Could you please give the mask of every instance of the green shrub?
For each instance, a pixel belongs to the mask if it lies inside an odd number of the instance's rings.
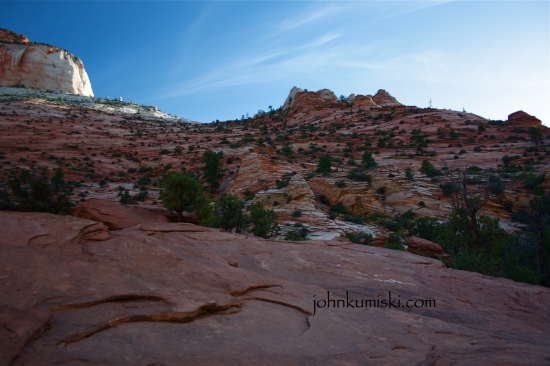
[[[145,186],[151,183],[151,178],[148,176],[144,176],[140,178],[139,177],[137,184],[141,186]]]
[[[322,155],[319,159],[319,160],[316,172],[322,174],[326,175],[331,173],[331,159],[330,157],[326,155]]]
[[[432,241],[435,241],[441,229],[442,224],[439,223],[437,218],[431,217],[421,217],[411,222],[409,233],[412,236],[420,237],[421,238]]]
[[[408,166],[405,170],[405,176],[407,180],[413,180],[414,176],[414,175],[411,168],[409,167]]]
[[[205,181],[209,184],[212,191],[216,191],[219,186],[219,180],[222,176],[222,165],[221,158],[223,157],[223,153],[217,153],[210,150],[206,150],[203,154],[203,159],[204,165],[201,169],[203,172]]]
[[[372,152],[368,151],[364,151],[366,152],[362,155],[362,159],[361,163],[362,167],[368,170],[375,169],[378,165],[374,159],[372,155]]]
[[[248,230],[253,234],[262,237],[266,239],[272,236],[277,234],[279,227],[276,221],[277,217],[276,213],[271,209],[264,209],[265,202],[261,201],[256,202],[251,204],[249,208],[250,214],[250,220],[251,228]]]
[[[329,211],[332,212],[339,214],[347,214],[349,215],[350,213],[345,207],[342,203],[338,203],[334,205],[332,205],[330,206]]]
[[[371,183],[371,176],[368,174],[362,172],[362,169],[354,169],[348,173],[347,178],[354,181],[358,181]]]
[[[545,178],[545,174],[540,174],[542,175],[532,175],[524,179],[523,182],[525,188],[529,189],[533,189],[538,185],[543,182]]]
[[[46,212],[64,215],[72,214],[71,205],[67,197],[61,194],[56,195],[54,190],[48,181],[43,176],[34,180],[30,180],[27,188],[23,187],[19,179],[15,179],[8,181],[8,186],[12,192],[15,202],[10,201],[8,194],[4,191],[0,195],[0,209],[6,210]]]
[[[490,189],[493,194],[498,195],[504,192],[505,190],[505,186],[501,178],[495,175],[490,175],[488,178],[488,182],[490,186]]]
[[[404,246],[402,244],[402,235],[398,233],[393,232],[388,235],[388,237],[385,243],[385,248],[397,250],[404,250]]]
[[[372,241],[373,237],[372,235],[367,233],[363,233],[345,232],[340,236],[348,238],[352,243],[367,245],[370,245],[371,241]]]
[[[424,160],[422,163],[421,167],[420,172],[426,175],[431,178],[443,175],[443,174],[440,170],[435,168],[428,160]]]
[[[203,196],[203,189],[202,185],[189,175],[178,172],[178,173],[169,172],[163,182],[164,188],[160,196],[163,205],[170,211],[174,211],[178,213],[178,221],[182,221],[183,212],[190,206],[196,207],[202,204],[206,207],[208,207]],[[209,212],[205,207],[203,216],[207,216]],[[205,218],[199,217],[200,220]]]
[[[288,231],[285,235],[285,240],[294,241],[301,241],[308,240],[307,235],[307,229],[306,231],[303,227],[300,231],[296,231],[294,230]]]
[[[336,187],[341,188],[342,188],[346,187],[346,183],[345,180],[341,179],[335,182]]]
[[[239,233],[246,229],[248,223],[248,219],[243,211],[244,207],[244,202],[234,195],[226,194],[221,194],[215,201],[213,206],[208,205],[204,205],[200,212],[201,220],[199,224],[210,227],[218,227],[230,232],[234,230]]]
[[[248,189],[243,193],[244,195],[244,200],[246,201],[250,201],[254,199],[255,193]]]

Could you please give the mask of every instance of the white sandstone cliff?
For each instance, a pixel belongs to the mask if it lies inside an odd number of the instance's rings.
[[[6,37],[2,37],[4,32],[0,32],[0,45],[0,86],[21,86],[65,92],[94,97],[91,84],[82,62],[79,58],[62,49],[47,45],[24,42],[12,42]]]

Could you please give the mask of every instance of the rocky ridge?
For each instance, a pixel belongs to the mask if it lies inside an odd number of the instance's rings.
[[[122,96],[112,100],[108,97],[101,98],[89,97],[58,91],[39,90],[31,88],[15,87],[0,87],[0,100],[6,102],[18,100],[24,98],[40,101],[45,104],[60,106],[72,106],[95,110],[111,115],[117,115],[123,118],[134,118],[137,120],[149,120],[179,123],[199,123],[193,121],[160,111],[156,106],[150,105],[139,105],[133,101],[129,102],[122,101]]]

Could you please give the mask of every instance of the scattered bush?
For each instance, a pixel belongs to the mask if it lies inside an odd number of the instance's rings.
[[[307,235],[307,230],[303,227],[300,231],[296,231],[294,230],[288,231],[285,235],[285,240],[294,241],[301,241],[308,240]]]
[[[371,241],[372,241],[373,237],[372,235],[367,233],[363,233],[345,232],[340,236],[348,238],[352,243],[367,245],[370,245]]]
[[[426,175],[431,178],[443,175],[443,174],[440,170],[435,168],[428,160],[424,160],[422,163],[421,167],[420,172]]]
[[[9,196],[6,191],[0,190],[0,210],[30,211],[45,212],[66,215],[72,214],[71,205],[67,197],[62,194],[56,196],[55,191],[45,177],[35,178],[30,180],[27,187],[22,186],[21,182],[18,178],[8,181],[8,185],[14,197],[14,201],[10,200]]]
[[[341,179],[335,182],[335,184],[338,188],[342,188],[346,187],[346,183],[345,180]]]
[[[407,180],[413,180],[414,176],[414,175],[411,168],[409,167],[408,166],[405,170],[405,176]]]

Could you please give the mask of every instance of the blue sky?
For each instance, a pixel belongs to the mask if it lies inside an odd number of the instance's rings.
[[[379,89],[386,89],[403,104],[427,107],[431,97],[434,107],[468,111],[493,119],[506,119],[507,115],[522,109],[550,125],[550,11],[548,1],[432,1],[428,2],[394,1],[317,2],[301,1],[276,2],[264,1],[136,2],[130,1],[108,2],[2,2],[0,6],[0,26],[26,35],[33,41],[46,42],[69,50],[83,60],[96,96],[122,97],[126,100],[159,107],[163,111],[201,122],[239,118],[244,114],[281,106],[293,85],[313,90],[329,88],[338,95],[373,94]]]

